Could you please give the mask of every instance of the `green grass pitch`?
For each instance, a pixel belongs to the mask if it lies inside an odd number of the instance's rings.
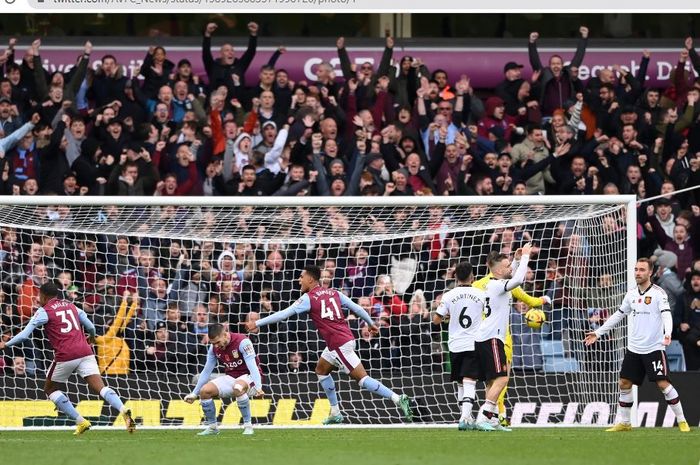
[[[517,429],[510,433],[496,432],[460,432],[455,429],[331,429],[258,429],[253,437],[240,436],[240,430],[223,430],[220,436],[196,437],[196,430],[141,430],[132,435],[121,431],[93,430],[78,438],[73,437],[71,431],[0,431],[0,454],[3,464],[22,465],[98,464],[197,465],[202,464],[279,465],[367,465],[371,464],[394,465],[490,464],[525,465],[569,464],[654,465],[698,464],[700,460],[700,430],[696,427],[689,433],[681,433],[675,428],[641,428],[629,433],[606,433],[600,429],[577,428]]]

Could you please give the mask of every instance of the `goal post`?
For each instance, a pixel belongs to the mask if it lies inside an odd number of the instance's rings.
[[[464,259],[474,264],[477,278],[486,274],[485,257],[492,250],[510,254],[527,241],[536,245],[524,290],[534,297],[549,295],[554,301],[543,309],[548,320],[540,331],[528,328],[524,321],[525,304],[513,302],[510,318],[514,359],[505,407],[514,425],[607,425],[613,422],[617,403],[617,376],[626,344],[626,327],[622,324],[591,349],[582,345],[583,334],[599,325],[616,310],[629,286],[634,285],[637,228],[635,196],[388,197],[337,198],[327,197],[58,197],[0,196],[0,273],[3,338],[18,332],[38,306],[37,287],[49,278],[58,281],[64,296],[84,308],[99,330],[96,351],[105,380],[130,404],[143,425],[155,427],[197,426],[202,416],[198,404],[188,405],[181,400],[192,389],[205,360],[207,323],[222,322],[241,333],[245,322],[283,309],[299,297],[297,280],[302,267],[313,263],[323,268],[322,283],[342,290],[368,311],[381,329],[374,337],[355,318],[348,321],[357,338],[358,352],[370,374],[397,391],[408,393],[415,401],[417,423],[450,425],[458,419],[455,386],[450,383],[446,333],[430,322],[443,292],[453,285],[453,267]],[[313,370],[324,345],[307,317],[303,316],[264,329],[250,337],[262,361],[266,398],[252,400],[254,422],[279,426],[318,425],[330,410]],[[51,353],[41,330],[36,330],[31,341],[7,351],[0,365],[0,428],[65,425],[41,390]],[[342,409],[351,424],[400,424],[400,413],[390,404],[363,391],[342,374],[335,374]],[[65,389],[82,414],[98,425],[111,425],[118,421],[113,413],[73,375]],[[216,404],[223,425],[238,425],[241,416],[234,401]]]

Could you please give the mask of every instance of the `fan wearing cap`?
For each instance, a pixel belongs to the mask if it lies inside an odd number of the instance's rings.
[[[288,127],[285,123],[282,130],[286,131],[283,135],[283,137],[278,138],[279,133],[277,124],[272,120],[266,120],[261,125],[261,130],[262,140],[254,148],[254,150],[262,153],[263,155],[275,150],[270,159],[278,160],[281,155],[288,133]]]
[[[579,30],[580,35],[575,54],[569,66],[564,66],[562,57],[558,55],[551,55],[547,68],[542,65],[537,47],[537,42],[540,33],[534,32],[530,33],[528,47],[529,60],[532,70],[540,73],[539,82],[542,90],[540,98],[540,106],[542,110],[543,116],[550,116],[558,108],[562,108],[563,102],[574,97],[576,93],[574,86],[574,76],[571,69],[581,67],[585,55],[589,31],[587,27],[581,26]]]
[[[149,116],[147,109],[142,104],[140,100],[142,98],[138,89],[138,82],[135,78],[132,80],[126,80],[124,84],[123,93],[120,99],[121,107],[119,110],[119,114],[123,119],[125,126],[131,130],[140,126],[144,123],[148,121]],[[159,130],[162,127],[158,126]]]
[[[12,133],[21,127],[21,121],[18,114],[14,114],[14,111],[12,101],[7,96],[2,96],[0,99],[0,139]]]
[[[125,128],[123,120],[121,116],[114,116],[107,121],[104,130],[98,131],[98,137],[100,138],[102,151],[108,154],[115,156],[123,151],[131,140],[131,135]]]
[[[504,74],[504,78],[496,87],[494,91],[496,96],[502,99],[506,105],[506,109],[511,116],[513,116],[517,113],[518,99],[518,91],[523,81],[522,76],[522,69],[525,66],[509,60],[504,66],[503,72]],[[514,107],[515,109],[515,113],[511,112]]]
[[[373,179],[373,183],[379,187],[381,192],[383,193],[385,185],[389,178],[389,174],[386,168],[383,156],[381,153],[369,153],[365,158],[365,171],[371,175]]]
[[[655,127],[645,121],[643,117],[641,119],[637,109],[634,105],[628,104],[621,107],[615,121],[616,128],[616,133],[621,134],[625,125],[632,125],[638,134],[638,139],[645,144],[653,143],[656,133]]]
[[[406,168],[401,168],[392,172],[392,181],[385,186],[385,191],[384,195],[397,196],[413,196],[414,194],[412,187],[408,182],[410,174]]]
[[[191,63],[188,59],[184,58],[178,62],[175,72],[174,78],[169,84],[174,87],[177,82],[185,82],[187,85],[187,93],[198,97],[204,95],[204,88],[200,82],[199,76],[193,73]]]
[[[66,171],[63,176],[63,191],[59,194],[69,196],[82,195],[87,192],[87,187],[83,192],[83,189],[78,185],[76,172],[72,171]]]
[[[177,344],[173,335],[171,334],[165,321],[158,321],[154,326],[151,338],[146,343],[144,352],[142,356],[147,370],[151,372],[178,373],[178,360],[180,355],[177,349]]]

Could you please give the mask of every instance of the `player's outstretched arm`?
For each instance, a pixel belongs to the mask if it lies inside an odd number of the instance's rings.
[[[251,321],[245,324],[248,331],[254,331],[259,328],[282,321],[291,317],[292,316],[310,311],[310,300],[307,294],[305,294],[288,308],[256,321]]]
[[[198,381],[193,391],[184,398],[185,402],[191,403],[196,400],[202,387],[208,382],[215,367],[216,367],[217,361],[213,351],[213,347],[214,346],[210,345],[207,354],[207,359],[206,363],[201,372],[198,378]]]
[[[606,334],[616,326],[627,314],[622,308],[616,312],[601,326],[592,333],[588,334],[595,334],[597,338],[602,336]]]
[[[598,338],[598,335],[594,332],[589,332],[591,333],[587,333],[584,339],[584,342],[585,346],[590,346],[596,342]]]
[[[530,295],[526,292],[519,286],[512,290],[512,294],[515,299],[524,303],[530,308],[537,307],[547,304],[551,304],[551,300],[548,296],[536,297]]]
[[[531,249],[530,244],[526,244],[523,248],[521,257],[517,268],[511,279],[506,282],[505,289],[507,291],[511,291],[523,284],[526,276],[528,266],[529,256]]]
[[[255,351],[252,342],[247,338],[240,342],[239,352],[243,354],[244,360],[249,371],[252,379],[257,388],[258,392],[262,394],[262,378],[257,364]]]
[[[25,328],[21,332],[5,343],[5,347],[11,347],[16,345],[20,343],[29,338],[32,333],[37,327],[41,327],[48,322],[48,316],[45,310],[41,306],[35,313],[30,320]]]
[[[374,326],[374,322],[368,313],[359,305],[352,301],[353,300],[341,293],[339,293],[341,304],[346,307],[370,326]]]

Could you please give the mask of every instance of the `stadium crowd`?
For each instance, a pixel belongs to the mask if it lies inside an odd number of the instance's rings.
[[[89,41],[70,72],[49,74],[42,68],[41,42],[37,39],[17,63],[14,38],[0,57],[0,192],[5,195],[392,196],[433,195],[634,194],[641,200],[663,194],[657,201],[638,204],[638,255],[655,257],[657,283],[667,291],[674,311],[674,337],[683,344],[687,368],[700,370],[700,197],[697,190],[674,195],[677,190],[700,185],[700,80],[686,70],[686,61],[700,74],[700,58],[689,37],[681,49],[671,88],[648,88],[645,81],[650,54],[644,50],[637,75],[616,66],[585,82],[578,79],[577,68],[585,59],[588,30],[581,26],[577,50],[569,65],[557,54],[543,65],[537,51],[538,33],[531,33],[527,44],[532,72],[525,76],[521,63],[503,63],[503,79],[489,95],[473,89],[467,75],[449,76],[441,69],[429,69],[431,57],[393,57],[394,38],[388,37],[380,64],[352,65],[343,37],[335,43],[345,79],[337,79],[329,63],[318,65],[314,82],[293,82],[277,63],[286,51],[282,46],[259,71],[258,79],[248,83],[244,77],[256,53],[258,25],[250,22],[248,47],[240,57],[230,44],[223,44],[216,59],[211,50],[217,26],[210,22],[203,33],[201,57],[207,76],[193,75],[191,60],[169,61],[163,45],[149,48],[137,79],[127,79],[115,57],[104,55],[97,70],[90,68],[92,45]],[[523,304],[514,303],[513,320],[516,338],[565,339],[571,318],[584,319],[586,328],[597,328],[620,304],[607,296],[624,293],[624,284],[606,268],[605,251],[595,251],[593,238],[577,237],[566,224],[549,224],[445,235],[435,232],[390,241],[320,246],[154,239],[146,234],[122,235],[54,233],[4,226],[0,251],[2,338],[15,334],[37,308],[38,285],[51,278],[60,282],[66,297],[80,303],[101,329],[97,344],[101,367],[106,374],[125,375],[134,370],[160,370],[193,375],[203,362],[208,322],[227,322],[238,331],[246,321],[280,310],[300,297],[295,283],[300,268],[312,260],[324,269],[324,284],[342,289],[380,322],[381,334],[376,338],[354,321],[361,356],[373,368],[441,369],[444,357],[440,329],[430,324],[430,313],[451,281],[454,264],[465,258],[478,261],[480,275],[489,250],[511,251],[531,239],[539,249],[525,290],[553,297],[547,330],[537,335],[522,326]],[[304,371],[311,356],[322,349],[308,321],[293,319],[253,338],[268,370]],[[585,316],[571,313],[564,279],[573,247],[587,249]],[[328,210],[325,225],[307,222],[308,211],[288,209],[279,220],[317,237],[347,231],[352,220],[341,210]],[[422,217],[427,223],[413,226],[413,209],[398,209],[376,229],[439,230],[451,210],[434,207]],[[0,362],[7,373],[22,376],[47,369],[40,347],[27,344]],[[70,207],[38,208],[36,220],[59,225],[70,223]],[[624,238],[623,218],[610,216],[596,232]],[[542,356],[517,352],[515,368],[540,368]],[[158,224],[180,221],[175,207],[159,209]],[[120,221],[120,208],[104,206],[101,221]],[[473,219],[485,218],[487,208],[469,207]]]

